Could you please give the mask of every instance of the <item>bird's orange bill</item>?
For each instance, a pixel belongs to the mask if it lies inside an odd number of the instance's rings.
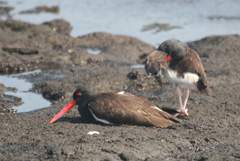
[[[70,101],[67,105],[65,105],[63,109],[54,116],[49,122],[49,124],[51,124],[55,122],[60,118],[66,113],[70,111],[76,104],[76,100],[74,100]]]

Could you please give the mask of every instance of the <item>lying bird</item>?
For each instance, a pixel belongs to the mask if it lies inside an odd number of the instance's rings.
[[[179,113],[178,115],[188,116],[188,110],[186,107],[190,92],[190,90],[195,90],[208,92],[208,84],[206,74],[200,58],[197,52],[189,47],[184,43],[178,40],[173,39],[171,40],[166,40],[159,46],[157,50],[149,54],[145,62],[145,69],[147,73],[150,73],[156,76],[160,75],[160,76],[168,79],[170,83],[176,85],[176,89],[179,99],[180,105],[177,110]],[[182,91],[185,90],[186,94],[184,101],[182,103]]]
[[[68,103],[64,108],[51,119],[50,124],[55,122],[67,112],[71,110],[77,103],[78,109],[82,119],[88,121],[96,121],[100,123],[111,125],[116,124],[127,124],[149,126],[153,126],[163,128],[165,128],[171,125],[175,122],[179,122],[176,118],[166,112],[163,111],[146,99],[142,97],[131,94],[126,92],[110,93],[104,93],[92,96],[88,94],[88,92],[78,89],[73,93],[73,100]]]

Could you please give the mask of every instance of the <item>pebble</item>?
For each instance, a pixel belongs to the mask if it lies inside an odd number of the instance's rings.
[[[86,134],[91,135],[96,135],[94,134],[98,135],[101,133],[97,131],[90,131]]]

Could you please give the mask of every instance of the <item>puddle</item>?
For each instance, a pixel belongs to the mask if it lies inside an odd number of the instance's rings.
[[[86,49],[89,54],[94,55],[98,55],[103,51],[101,49],[97,48],[88,48]]]
[[[19,113],[24,112],[28,112],[33,111],[39,109],[45,108],[51,105],[51,103],[42,97],[40,94],[34,93],[30,91],[32,87],[32,83],[29,82],[24,79],[20,78],[21,76],[26,75],[37,74],[41,72],[40,70],[36,70],[36,71],[22,73],[20,74],[4,75],[0,75],[0,82],[4,84],[7,88],[8,87],[16,88],[16,91],[9,91],[5,92],[5,94],[15,96],[21,98],[23,103],[21,105],[14,107],[14,110]]]
[[[133,64],[135,65],[131,65],[130,68],[133,69],[144,69],[145,68],[144,64]]]

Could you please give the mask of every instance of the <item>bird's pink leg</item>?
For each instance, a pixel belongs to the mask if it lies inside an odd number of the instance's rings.
[[[186,107],[189,97],[190,93],[190,91],[188,88],[186,91],[186,96],[184,101],[183,108],[184,114],[188,116],[188,109]]]
[[[178,116],[179,115],[188,116],[188,109],[186,107],[190,92],[188,88],[186,92],[186,96],[183,104],[182,101],[182,93],[179,87],[177,87],[177,93],[179,97],[179,100],[180,106],[177,110],[179,113],[174,116]]]
[[[182,93],[179,87],[177,87],[176,90],[177,94],[179,98],[179,101],[180,107],[178,107],[177,111],[181,111],[182,107],[183,107],[182,98]]]

